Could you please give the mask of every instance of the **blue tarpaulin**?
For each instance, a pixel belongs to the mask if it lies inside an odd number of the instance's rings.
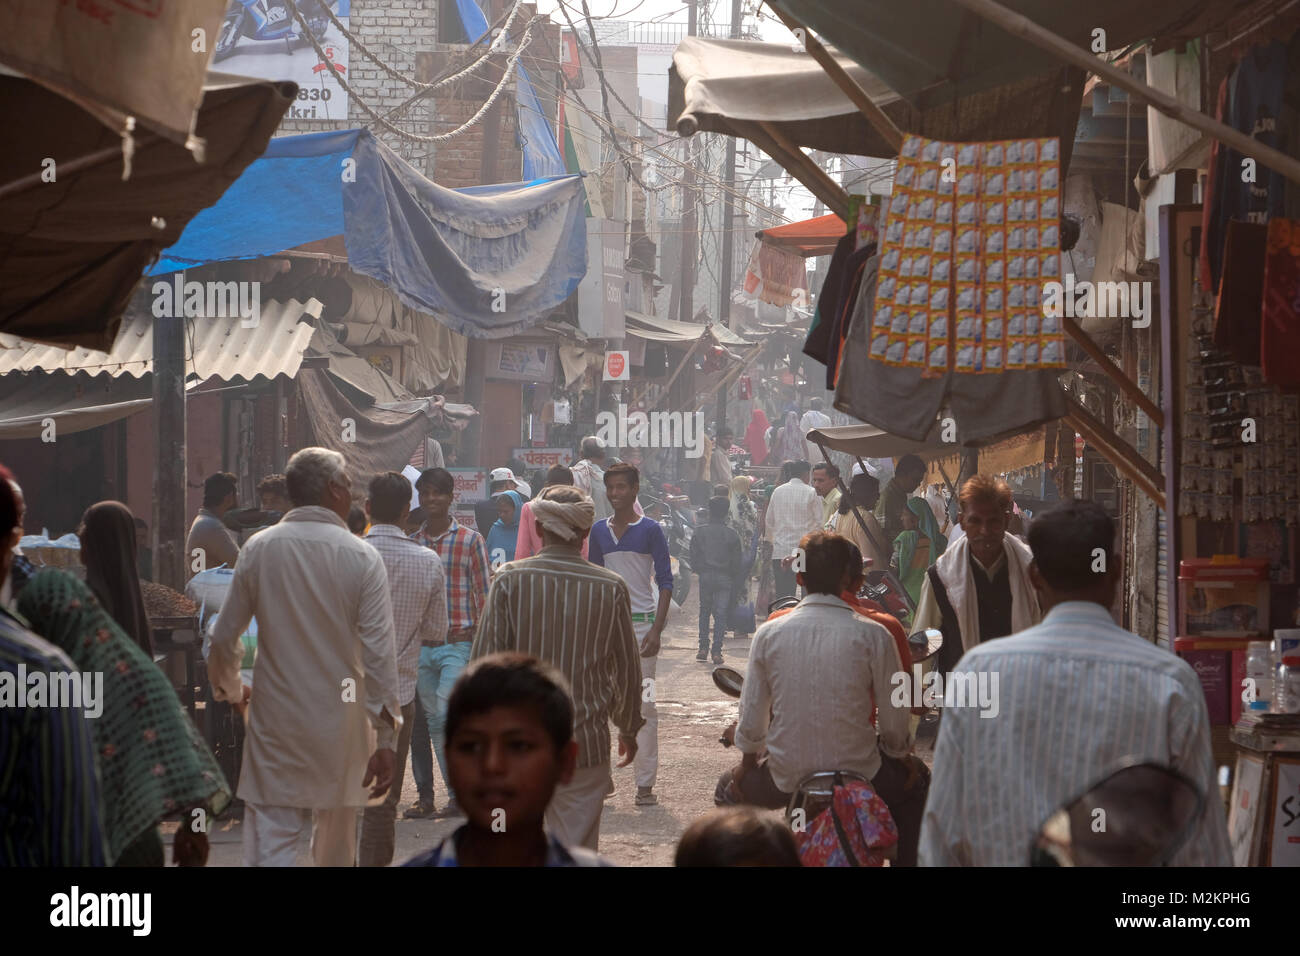
[[[559,150],[554,132],[544,114],[525,67],[520,62],[517,66],[516,95],[518,110],[518,127],[523,151],[523,176],[525,180],[565,174],[566,167]],[[456,0],[456,4],[466,35],[475,43],[488,32],[489,25],[485,16],[473,0]]]
[[[317,240],[343,234],[352,270],[387,284],[407,306],[435,315],[455,332],[475,338],[506,337],[527,328],[561,305],[576,289],[587,268],[585,193],[580,175],[565,175],[454,191],[429,181],[364,129],[274,138],[263,156],[252,163],[215,205],[199,213],[148,274],[157,275],[218,261],[269,256]]]

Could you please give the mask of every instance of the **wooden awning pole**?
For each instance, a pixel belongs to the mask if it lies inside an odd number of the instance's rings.
[[[1294,182],[1300,183],[1300,161],[1179,102],[1175,98],[1144,83],[1087,50],[1040,26],[1024,16],[992,0],[950,0],[955,4],[995,24],[1013,36],[1021,38],[1057,56],[1066,62],[1102,77],[1115,86],[1126,91],[1153,108],[1224,143],[1245,156],[1250,157]]]
[[[849,98],[868,121],[895,151],[901,150],[904,134],[870,97],[867,93],[845,70],[814,34],[784,10],[770,4],[769,6],[786,27],[793,33],[797,30],[801,31],[805,49]]]

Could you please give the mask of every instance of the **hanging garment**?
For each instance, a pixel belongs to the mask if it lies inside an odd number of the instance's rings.
[[[1300,388],[1300,364],[1295,359],[1300,353],[1300,221],[1278,218],[1269,222],[1264,279],[1263,310],[1261,325],[1261,351],[1264,376],[1267,381],[1284,388]]]
[[[955,419],[959,441],[968,442],[1029,428],[1061,417],[1067,409],[1066,400],[1055,372],[1049,369],[1010,371],[1000,375],[948,374],[927,379],[921,369],[893,366],[871,359],[866,346],[872,327],[877,258],[868,264],[844,349],[834,399],[835,409],[901,437],[922,441],[934,429],[938,413],[946,400]]]
[[[1263,285],[1268,228],[1263,225],[1234,220],[1227,223],[1227,238],[1224,250],[1220,291],[1216,306],[1213,342],[1215,346],[1228,352],[1237,361],[1246,365],[1259,365]]]

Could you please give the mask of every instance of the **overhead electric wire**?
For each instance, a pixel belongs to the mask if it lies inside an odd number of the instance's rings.
[[[352,89],[323,50],[314,34],[309,29],[295,0],[287,0],[289,8],[318,55],[328,68],[344,91],[377,123],[393,134],[413,142],[432,143],[445,142],[463,133],[480,121],[505,89],[519,58],[532,39],[532,27],[540,17],[535,17],[527,23],[519,46],[511,53],[503,70],[502,76],[492,93],[473,116],[454,130],[444,133],[427,136],[410,133],[396,126],[383,117]]]

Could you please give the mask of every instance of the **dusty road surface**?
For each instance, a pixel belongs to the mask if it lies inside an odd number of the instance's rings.
[[[681,609],[673,604],[658,667],[659,745],[658,806],[638,807],[634,804],[635,787],[632,767],[613,770],[616,794],[605,802],[599,851],[620,866],[672,866],[675,845],[689,823],[713,807],[712,795],[719,775],[739,760],[739,753],[718,743],[722,731],[736,716],[737,702],[718,691],[711,680],[712,663],[697,663],[698,605],[694,589]],[[463,817],[446,820],[403,820],[396,821],[396,864],[435,844],[463,822]],[[238,866],[241,862],[242,825],[237,814],[215,823],[209,866]],[[726,663],[744,673],[751,641],[729,637],[723,650]],[[408,767],[400,807],[404,809],[415,801],[416,792]],[[444,806],[447,793],[434,765],[437,806]],[[918,742],[917,751],[928,764],[932,757],[929,740]],[[164,829],[169,835],[176,824],[167,824]]]
[[[713,807],[712,796],[718,776],[739,759],[735,750],[722,747],[717,738],[735,716],[738,703],[715,688],[709,675],[713,665],[696,662],[698,604],[693,590],[682,609],[673,604],[660,658],[657,682],[659,714],[659,775],[655,788],[660,804],[643,808],[634,805],[635,786],[631,767],[613,770],[616,794],[607,800],[602,819],[600,853],[623,866],[671,866],[676,842],[689,823]],[[463,820],[405,820],[397,819],[395,862],[400,862],[429,847],[458,827]],[[238,866],[241,862],[242,825],[238,819],[222,819],[213,825],[209,866]],[[723,651],[728,664],[744,672],[749,640],[729,638]],[[415,801],[416,791],[408,770],[400,806],[405,808]],[[435,764],[435,785],[438,807],[445,803],[446,793]]]

